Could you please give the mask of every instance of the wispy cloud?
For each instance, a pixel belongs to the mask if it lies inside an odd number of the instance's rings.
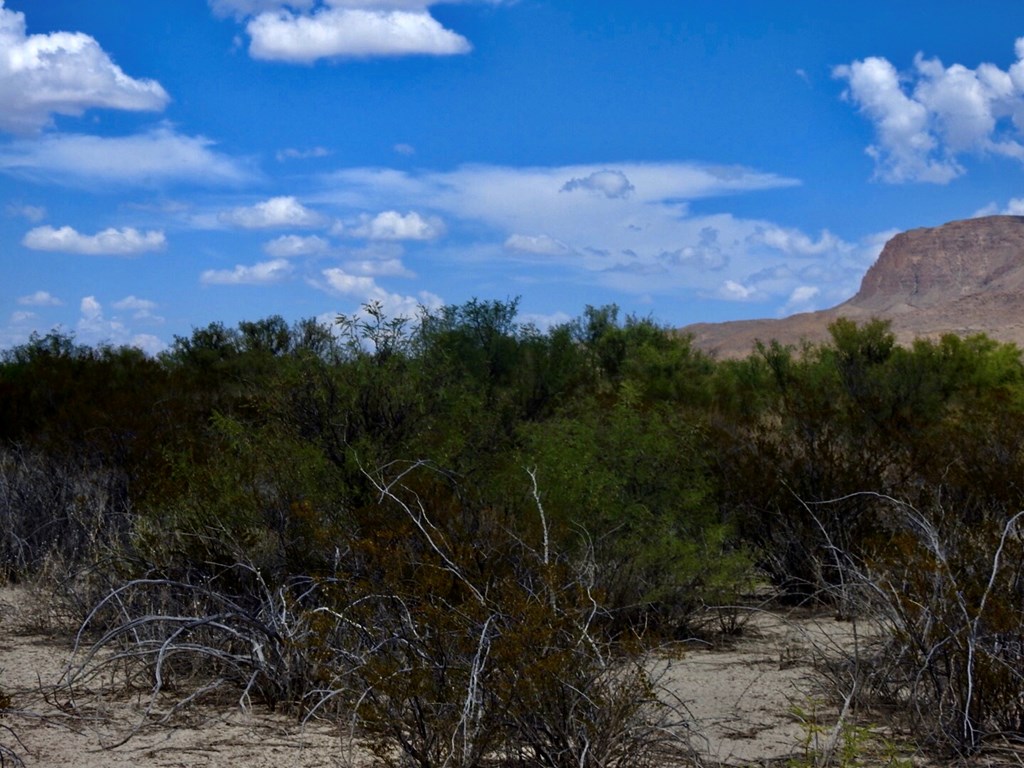
[[[315,235],[306,237],[295,235],[284,235],[264,244],[263,249],[269,255],[276,258],[293,258],[303,256],[324,254],[330,252],[330,243],[325,239]]]
[[[213,141],[200,136],[181,135],[170,127],[162,126],[141,134],[119,137],[105,137],[75,134],[47,134],[32,140],[17,140],[0,146],[0,172],[22,176],[55,184],[84,186],[107,184],[158,186],[170,182],[183,182],[206,186],[236,185],[252,181],[256,176],[246,163],[216,152]]]
[[[262,262],[249,266],[237,264],[233,270],[206,270],[201,273],[200,282],[207,285],[268,285],[278,283],[287,279],[293,273],[293,267],[290,262],[284,259],[277,259],[270,261]]]
[[[852,243],[825,229],[813,232],[767,220],[704,212],[706,208],[729,209],[727,197],[797,185],[798,180],[745,167],[676,163],[621,163],[544,167],[465,166],[442,172],[353,167],[324,177],[324,191],[309,196],[323,206],[356,209],[416,210],[422,218],[443,217],[446,233],[444,240],[407,244],[430,258],[509,279],[543,281],[545,273],[581,285],[590,285],[647,300],[657,297],[681,296],[758,303],[767,316],[785,307],[829,306],[850,298],[881,247],[872,236]],[[349,263],[342,272],[353,279],[367,276]],[[363,215],[363,226],[349,227],[366,236],[370,214]]]
[[[8,216],[22,218],[32,223],[37,223],[46,218],[47,212],[45,207],[20,204],[9,204],[5,209]]]
[[[152,322],[161,323],[165,319],[155,314],[158,304],[152,300],[142,299],[131,295],[113,303],[113,308],[122,311],[128,311],[133,313],[133,319],[138,320],[147,320]]]
[[[280,150],[276,153],[276,159],[280,162],[291,160],[322,159],[331,155],[331,151],[323,147],[317,147],[303,150],[292,148],[288,148]]]

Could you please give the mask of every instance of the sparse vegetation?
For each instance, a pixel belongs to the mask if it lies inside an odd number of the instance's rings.
[[[835,323],[830,344],[799,349],[764,344],[744,361],[714,362],[648,319],[619,317],[614,307],[588,308],[579,320],[544,332],[516,322],[516,302],[471,302],[409,320],[389,318],[374,304],[330,327],[308,320],[289,327],[281,318],[197,329],[156,360],[129,349],[87,348],[56,332],[4,353],[0,367],[0,560],[4,578],[48,583],[77,632],[76,680],[100,674],[186,703],[220,690],[245,707],[259,705],[345,722],[386,764],[476,766],[499,757],[514,765],[579,766],[653,765],[691,757],[685,711],[661,705],[643,659],[662,642],[743,626],[727,612],[759,583],[771,582],[781,600],[829,606],[842,618],[879,621],[885,642],[861,645],[845,667],[823,670],[844,712],[878,706],[914,730],[924,747],[966,755],[1024,735],[1020,517],[1024,471],[1024,369],[1018,349],[983,338],[946,338],[898,348],[884,323]],[[840,732],[839,744],[859,744],[858,731]]]

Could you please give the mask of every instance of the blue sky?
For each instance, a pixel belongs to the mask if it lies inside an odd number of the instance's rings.
[[[851,296],[887,238],[897,231],[987,213],[1024,213],[1024,5],[1013,2],[915,4],[673,0],[144,0],[0,0],[0,347],[59,326],[86,343],[134,344],[154,353],[197,326],[280,314],[291,320],[348,313],[375,299],[394,315],[467,300],[521,297],[521,316],[543,327],[578,315],[586,305],[608,304],[670,324],[775,316],[831,306]]]

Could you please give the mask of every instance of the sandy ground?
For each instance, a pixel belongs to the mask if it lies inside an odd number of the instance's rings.
[[[315,723],[303,727],[293,719],[256,708],[244,713],[237,706],[193,707],[164,725],[142,725],[148,694],[107,696],[80,690],[71,701],[66,693],[45,696],[41,693],[59,679],[71,649],[67,638],[43,632],[32,618],[32,601],[23,590],[0,588],[0,685],[12,695],[17,712],[0,722],[16,732],[20,745],[9,732],[0,732],[0,743],[18,750],[28,767],[77,766],[84,768],[204,768],[208,766],[244,765],[254,768],[299,768],[366,763],[351,752],[345,734],[329,724]],[[694,719],[697,745],[710,761],[736,765],[758,765],[799,751],[806,732],[793,712],[812,709],[816,698],[813,670],[814,648],[834,642],[848,642],[849,626],[827,617],[786,618],[777,614],[759,613],[750,620],[745,635],[722,649],[692,644],[655,662],[655,670],[669,694],[684,703]],[[116,746],[136,730],[131,739]]]

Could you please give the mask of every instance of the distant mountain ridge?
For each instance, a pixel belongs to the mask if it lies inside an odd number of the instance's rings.
[[[935,338],[950,332],[962,335],[985,333],[999,341],[1013,342],[1024,347],[1024,216],[991,216],[951,222],[934,228],[920,228],[898,234],[887,242],[877,260],[864,277],[857,295],[832,309],[794,315],[788,318],[693,324],[680,330],[693,336],[695,346],[722,359],[747,356],[758,340],[798,345],[804,340],[815,343],[829,339],[827,325],[841,316],[860,322],[876,317],[889,320],[899,343],[909,343],[919,337]]]

